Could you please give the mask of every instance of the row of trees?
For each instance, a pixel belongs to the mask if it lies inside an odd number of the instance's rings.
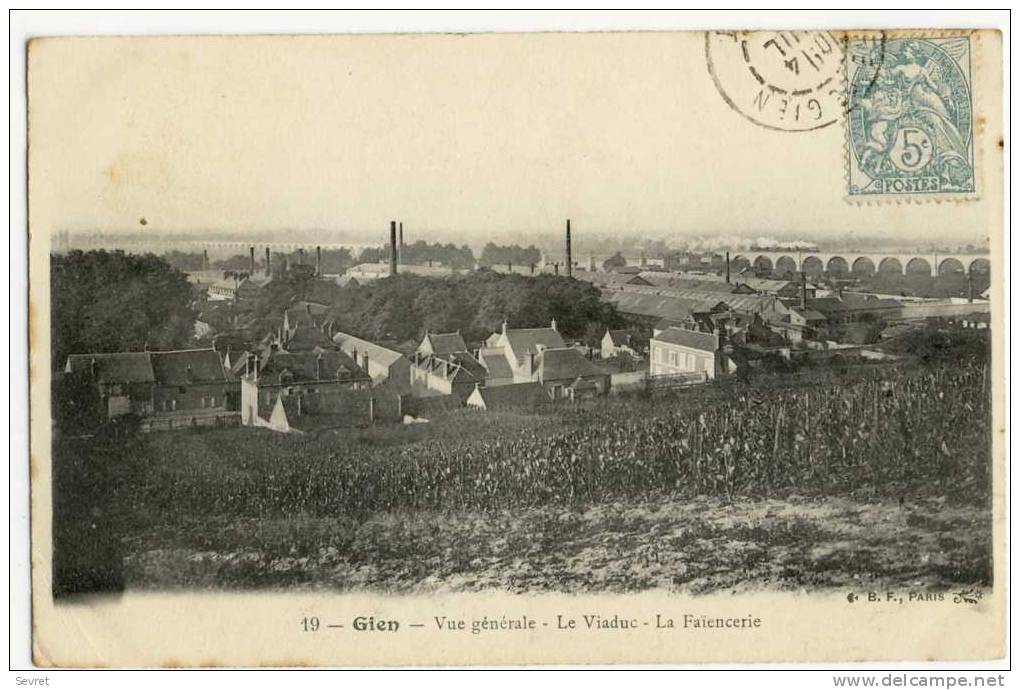
[[[61,367],[68,355],[76,353],[138,351],[145,349],[173,349],[186,346],[191,341],[196,313],[191,306],[192,289],[184,274],[162,259],[152,255],[133,255],[118,251],[84,251],[51,256],[51,357],[55,367]]]
[[[365,285],[344,288],[314,279],[310,272],[293,266],[270,285],[258,302],[245,306],[252,317],[274,318],[296,299],[307,299],[332,305],[332,315],[340,328],[371,340],[401,342],[418,338],[424,331],[447,332],[459,330],[469,341],[480,341],[499,328],[505,318],[514,328],[547,326],[554,318],[563,336],[596,344],[607,328],[621,328],[625,323],[613,306],[602,302],[599,291],[589,284],[561,276],[548,275],[526,276],[501,274],[486,270],[436,279],[403,273]],[[153,254],[139,256],[102,250],[55,255],[51,259],[52,363],[59,369],[69,354],[185,348],[193,343],[195,312],[192,287],[183,273]]]
[[[483,249],[479,262],[482,266],[501,266],[511,264],[515,266],[524,266],[537,265],[541,259],[541,251],[531,244],[525,248],[515,244],[508,246],[501,246],[489,241]]]
[[[595,344],[608,328],[622,328],[623,320],[614,307],[601,300],[599,291],[589,284],[561,276],[544,275],[534,276],[506,275],[484,270],[478,272],[444,278],[429,278],[407,274],[389,277],[368,285],[344,289],[332,308],[332,315],[341,329],[371,340],[397,342],[416,339],[426,330],[434,332],[450,332],[459,330],[468,341],[480,341],[499,328],[505,318],[512,328],[547,327],[554,318],[559,330],[565,337]]]
[[[473,251],[466,245],[457,246],[452,243],[443,244],[439,243],[430,244],[418,239],[415,243],[405,244],[401,252],[401,262],[409,264],[427,265],[431,263],[435,265],[441,264],[456,269],[468,269],[474,267],[475,259]],[[385,245],[378,247],[369,247],[362,250],[358,257],[358,263],[376,263],[389,261],[390,248]]]

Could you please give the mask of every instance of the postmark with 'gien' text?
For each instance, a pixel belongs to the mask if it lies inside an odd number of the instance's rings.
[[[840,41],[827,31],[764,31],[742,32],[725,31],[706,33],[706,58],[709,71],[721,95],[735,111],[758,125],[771,129],[791,132],[815,130],[831,125],[839,119],[845,103],[842,68],[844,51]]]

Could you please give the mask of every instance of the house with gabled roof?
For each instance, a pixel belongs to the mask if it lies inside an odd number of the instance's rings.
[[[516,409],[524,411],[531,411],[552,401],[544,386],[538,382],[527,382],[491,387],[476,386],[466,400],[466,406],[486,410],[499,410]]]
[[[69,355],[63,373],[82,378],[94,387],[108,420],[131,413],[144,420],[150,418],[177,419],[182,426],[204,420],[231,416],[229,396],[237,390],[237,382],[229,374],[219,354],[212,348],[190,350],[79,354]]]
[[[556,327],[554,318],[549,327],[512,329],[504,321],[500,332],[493,333],[486,341],[484,349],[487,353],[486,361],[502,352],[504,361],[512,373],[513,382],[525,382],[534,381],[535,359],[543,350],[551,348],[564,348],[566,344]],[[500,378],[505,373],[500,365]]]
[[[465,351],[451,353],[443,355],[427,354],[417,351],[411,357],[410,378],[412,395],[425,397],[455,394],[459,395],[463,401],[474,388],[484,382],[486,371],[474,356]]]
[[[589,361],[576,349],[569,347],[561,348],[544,348],[535,358],[532,373],[532,379],[542,384],[551,399],[556,400],[567,398],[578,399],[607,394],[610,388],[611,377]]]
[[[635,343],[634,335],[631,330],[621,329],[607,329],[607,330],[601,341],[601,358],[609,358],[624,354],[634,357],[640,357],[640,353],[634,347]]]
[[[681,328],[670,327],[655,334],[650,341],[649,375],[654,376],[669,376],[697,374],[712,380],[729,369],[728,360],[723,352],[719,334]]]
[[[446,355],[464,352],[468,352],[468,348],[464,340],[459,331],[448,333],[431,333],[427,331],[417,349],[418,353],[426,355]]]
[[[355,361],[371,377],[374,384],[390,383],[399,387],[408,387],[410,380],[410,360],[400,352],[344,332],[336,332],[332,337],[333,343]]]
[[[241,424],[266,427],[278,399],[295,397],[322,400],[327,393],[334,398],[337,405],[341,405],[345,393],[371,388],[371,378],[349,355],[337,349],[294,353],[282,351],[275,347],[270,347],[260,353],[248,357],[241,379]]]

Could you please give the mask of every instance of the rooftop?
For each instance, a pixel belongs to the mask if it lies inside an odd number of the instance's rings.
[[[704,351],[713,352],[719,349],[719,340],[716,334],[671,327],[666,329],[654,336],[652,340]]]

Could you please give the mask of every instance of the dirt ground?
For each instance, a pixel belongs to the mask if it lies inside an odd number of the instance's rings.
[[[283,519],[209,521],[130,536],[124,540],[126,588],[293,588],[416,592],[501,590],[507,591],[620,592],[654,589],[694,593],[758,589],[795,590],[799,589],[896,586],[932,589],[991,584],[991,514],[986,507],[953,505],[940,498],[890,500],[790,497],[784,500],[662,499],[570,509],[549,507],[491,513],[384,513],[359,524],[345,518],[292,517]]]

